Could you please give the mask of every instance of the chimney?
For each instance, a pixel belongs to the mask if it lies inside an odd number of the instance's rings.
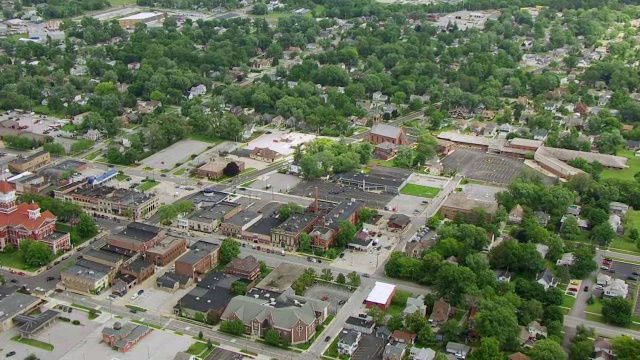
[[[319,194],[318,187],[315,187],[315,196],[314,209],[314,213],[318,213],[319,211]]]

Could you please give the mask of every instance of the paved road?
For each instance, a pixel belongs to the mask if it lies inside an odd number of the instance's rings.
[[[564,315],[564,327],[576,328],[579,324],[585,326],[589,328],[593,328],[597,334],[607,337],[616,337],[624,335],[631,336],[635,338],[640,338],[640,332],[628,329],[621,328],[597,322],[587,320],[569,315]]]

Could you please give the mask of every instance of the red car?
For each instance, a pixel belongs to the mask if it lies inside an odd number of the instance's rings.
[[[606,260],[605,259],[602,263],[602,264],[607,265],[611,265],[612,263],[612,261]]]
[[[569,288],[569,291],[574,291],[574,292],[578,290],[576,289],[578,288],[573,287]]]
[[[17,274],[21,276],[26,276],[26,273],[22,272],[18,272]]]
[[[329,299],[329,297],[328,296],[324,296],[320,299],[323,301],[325,301]]]

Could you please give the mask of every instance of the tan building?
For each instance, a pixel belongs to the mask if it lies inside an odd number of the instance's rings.
[[[185,217],[179,218],[177,221],[178,228],[183,229],[188,229],[203,232],[211,233],[220,226],[220,224],[226,221],[240,212],[242,208],[240,204],[229,202],[221,202],[212,206],[199,209]]]
[[[155,214],[160,205],[159,197],[154,192],[142,192],[105,186],[92,187],[85,183],[72,183],[55,190],[54,193],[55,198],[72,202],[82,208],[91,215],[104,214],[120,216],[127,216],[130,212],[136,220],[145,218]]]
[[[179,238],[171,236],[167,236],[167,237],[158,242],[157,244],[146,251],[146,260],[158,266],[165,266],[183,254],[186,250],[186,240],[183,238]]]
[[[256,258],[252,256],[248,256],[242,259],[238,258],[233,260],[226,266],[224,270],[226,274],[233,275],[250,280],[256,280],[260,275],[260,265]]]
[[[303,233],[308,233],[312,231],[313,227],[318,220],[318,216],[313,214],[292,214],[289,218],[276,228],[272,229],[271,236],[271,241],[273,245],[278,245],[293,249],[298,249],[300,245],[300,235]]]
[[[186,276],[193,278],[206,273],[217,266],[219,262],[219,257],[220,245],[216,243],[211,243],[203,241],[198,241],[189,247],[189,252],[176,260],[175,265],[175,274]]]
[[[253,211],[243,210],[228,218],[220,225],[223,236],[224,235],[233,237],[240,238],[247,229],[256,223],[262,218],[262,214]]]
[[[16,173],[21,173],[37,169],[50,162],[51,158],[49,152],[43,151],[39,152],[28,156],[27,157],[17,158],[9,162],[8,166],[10,171]]]
[[[263,148],[255,147],[251,152],[249,156],[250,158],[261,161],[270,163],[274,162],[282,156],[279,152],[268,148],[267,147]]]
[[[115,275],[115,270],[111,272],[108,266],[86,260],[83,260],[64,270],[61,274],[62,283],[67,290],[84,293],[98,294],[110,286],[110,280],[113,272]]]
[[[216,160],[208,163],[199,167],[197,171],[198,176],[204,177],[212,179],[216,179],[220,178],[224,175],[223,171],[229,162]],[[235,160],[234,162],[238,165],[239,171],[242,172],[245,168],[245,162]]]
[[[161,12],[142,12],[119,19],[118,21],[120,25],[123,29],[134,28],[138,23],[142,23],[147,24],[156,21],[164,20],[165,14]]]
[[[472,199],[465,192],[451,193],[442,204],[440,210],[442,216],[451,220],[455,219],[458,214],[461,214],[465,216],[473,215],[473,209],[483,209],[487,215],[487,221],[492,222],[495,215],[498,209],[498,205],[496,201],[492,199],[484,200]]]

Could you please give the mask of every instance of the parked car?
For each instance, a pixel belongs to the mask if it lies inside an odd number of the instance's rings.
[[[615,273],[617,271],[614,269],[609,269],[610,274],[611,273]]]
[[[320,299],[323,301],[325,301],[329,299],[329,297],[325,295],[326,296],[324,296]]]
[[[589,288],[588,286],[585,286],[584,289],[585,292],[588,292]]]
[[[136,297],[140,296],[136,293],[131,296],[131,300],[134,300],[138,298]]]
[[[575,291],[574,292],[578,290],[576,287],[572,287],[567,290],[571,291]]]
[[[142,290],[139,290],[137,294],[140,295],[142,295],[144,292],[144,290],[140,289]]]
[[[17,354],[16,353],[15,351],[11,351],[7,353],[6,356],[7,357],[11,357]]]
[[[344,305],[346,302],[346,300],[342,299],[344,300],[341,300],[337,303],[340,305]]]
[[[626,278],[629,280],[633,281],[637,281],[638,279],[637,277],[630,275]]]
[[[371,275],[364,273],[366,274],[361,275],[364,277],[369,278],[370,276]]]
[[[242,243],[242,247],[246,247],[246,243]]]
[[[633,271],[632,274],[635,275],[640,275],[640,273],[637,271]]]
[[[326,336],[324,340],[325,342],[329,342],[331,338],[330,336]]]
[[[134,309],[130,309],[129,312],[135,314],[138,312]]]
[[[26,276],[26,273],[24,272],[18,272],[17,274],[21,276]]]
[[[46,279],[46,281],[51,281],[55,280],[55,277],[51,276],[48,276]]]
[[[10,282],[13,283],[18,283],[18,280],[16,279],[11,279]]]

